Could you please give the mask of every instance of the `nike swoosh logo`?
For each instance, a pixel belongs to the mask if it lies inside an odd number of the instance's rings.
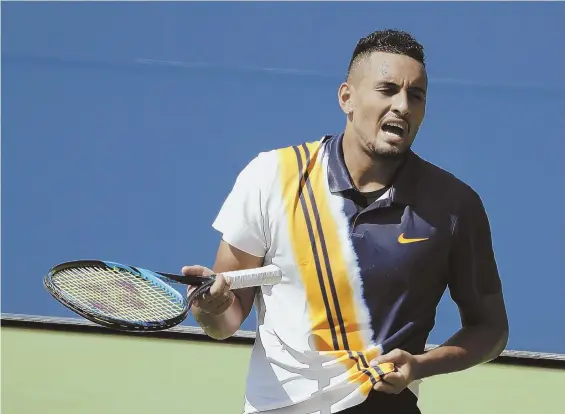
[[[404,237],[404,233],[402,233],[398,238],[398,242],[401,244],[406,244],[424,241],[428,240],[430,238],[406,238]]]

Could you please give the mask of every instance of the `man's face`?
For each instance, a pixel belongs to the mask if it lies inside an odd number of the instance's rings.
[[[347,129],[351,129],[362,145],[364,150],[373,156],[393,159],[401,156],[410,149],[424,117],[426,100],[427,78],[425,68],[418,61],[406,56],[380,52],[374,52],[370,56],[363,58],[351,72],[348,81],[341,86],[339,92],[340,104],[348,116]]]

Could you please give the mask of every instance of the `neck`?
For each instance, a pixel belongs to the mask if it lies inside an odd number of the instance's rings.
[[[359,140],[352,134],[345,131],[342,143],[342,148],[345,164],[356,188],[362,192],[369,192],[379,190],[391,184],[391,181],[397,169],[402,161],[402,159],[386,159],[370,153],[359,145]]]

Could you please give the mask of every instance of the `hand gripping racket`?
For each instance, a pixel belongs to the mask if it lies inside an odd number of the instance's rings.
[[[168,329],[181,323],[187,316],[192,304],[197,297],[208,290],[215,280],[215,275],[203,277],[174,275],[111,262],[94,260],[83,260],[62,263],[52,268],[44,278],[44,287],[55,299],[74,312],[95,323],[111,329],[127,331],[158,331]],[[233,289],[278,284],[283,276],[281,270],[273,264],[259,268],[222,273]],[[166,282],[173,282],[198,287],[186,298]]]

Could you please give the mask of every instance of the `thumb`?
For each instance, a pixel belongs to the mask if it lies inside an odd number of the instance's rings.
[[[376,366],[380,364],[389,363],[394,363],[392,364],[400,363],[402,359],[402,353],[400,350],[396,349],[386,354],[384,354],[378,357],[371,361],[370,365],[372,366]]]

